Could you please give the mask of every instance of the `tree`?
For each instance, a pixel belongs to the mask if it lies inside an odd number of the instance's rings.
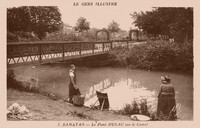
[[[108,26],[108,31],[109,29],[110,33],[114,34],[112,35],[115,36],[115,32],[116,33],[120,30],[119,25],[118,23],[113,20]]]
[[[193,39],[193,9],[191,8],[172,8],[164,7],[160,7],[158,8],[154,8],[152,11],[144,12],[137,13],[137,12],[132,13],[131,15],[134,21],[133,23],[141,29],[142,29],[149,34],[153,34],[155,36],[160,35],[164,35],[174,39],[178,42],[185,42],[192,41]]]
[[[12,8],[8,8],[7,11],[7,20],[8,26],[7,24],[8,31],[15,33],[22,32],[32,32],[36,34],[40,40],[44,39],[46,37],[46,33],[57,31],[62,23],[61,19],[61,15],[59,11],[58,7],[54,6],[22,6],[24,7]]]
[[[133,22],[135,25],[136,26],[140,29],[141,29],[150,35],[153,35],[155,37],[159,34],[161,30],[160,25],[160,21],[158,16],[156,12],[157,11],[152,10],[154,11],[140,12],[141,13],[133,12],[135,13],[131,14],[132,18],[136,21]]]
[[[90,29],[90,24],[87,20],[86,22],[86,18],[82,17],[80,17],[77,21],[75,28],[74,26],[75,31],[82,32],[86,31]]]
[[[12,8],[8,8],[7,11],[7,29],[9,32],[16,33],[21,31],[26,32],[30,32],[31,30],[30,25],[31,27],[31,16],[30,16],[28,7],[17,7],[19,8],[14,7]]]

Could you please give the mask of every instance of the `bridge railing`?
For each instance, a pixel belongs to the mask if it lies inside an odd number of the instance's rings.
[[[88,56],[92,55],[105,53],[109,51],[111,49],[117,47],[126,47],[128,48],[132,42],[127,40],[114,40],[112,41],[100,41],[88,42],[78,41],[68,42],[64,41],[56,42],[51,41],[45,42],[36,42],[16,43],[8,43],[7,46],[7,66],[9,67],[13,67],[22,65],[35,64],[48,63],[54,61],[61,61],[66,60],[72,58],[76,58],[84,56]]]

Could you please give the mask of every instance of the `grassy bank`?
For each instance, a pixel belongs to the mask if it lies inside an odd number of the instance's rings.
[[[13,104],[13,103],[17,103],[20,105],[24,105],[30,112],[32,116],[27,120],[31,120],[36,121],[36,120],[45,121],[49,120],[54,121],[62,120],[69,121],[105,121],[107,120],[112,121],[116,120],[123,121],[131,120],[130,117],[123,115],[113,113],[115,112],[109,111],[103,111],[83,106],[84,107],[77,107],[67,102],[65,102],[56,95],[47,90],[43,90],[39,88],[39,87],[43,86],[39,84],[35,78],[39,77],[40,78],[39,80],[43,80],[47,82],[46,84],[49,84],[51,82],[57,82],[57,86],[59,86],[59,80],[54,77],[53,73],[55,74],[59,74],[59,70],[48,70],[52,67],[45,66],[41,67],[36,70],[38,68],[31,68],[31,67],[24,69],[19,70],[14,72],[13,70],[9,70],[8,72],[7,81],[7,108]],[[44,70],[48,71],[45,76],[41,78],[39,75],[41,72],[41,77],[45,71]],[[21,120],[19,119],[9,118],[6,118],[10,121],[11,120]],[[58,76],[65,80],[63,74],[62,76]],[[47,85],[46,87],[51,88],[51,85]],[[45,79],[45,78],[49,78],[50,79]]]
[[[116,114],[112,113],[114,112],[108,111],[94,110],[89,108],[83,107],[76,107],[66,102],[52,100],[45,96],[37,93],[34,93],[22,91],[15,89],[9,88],[7,91],[7,107],[8,107],[14,103],[17,103],[21,105],[25,105],[26,107],[30,112],[32,116],[29,120],[36,121],[49,121],[47,120],[54,121],[100,121],[126,121],[131,120],[130,117]],[[16,119],[8,118],[8,120],[18,120]]]
[[[128,66],[134,68],[144,69],[146,70],[174,72],[189,73],[193,74],[193,47],[192,43],[187,43],[179,44],[175,42],[163,41],[148,41],[147,43],[136,45],[132,48],[131,49],[121,48],[123,47],[116,48],[111,51],[110,50],[110,55],[115,58],[117,62],[116,63],[117,66]]]

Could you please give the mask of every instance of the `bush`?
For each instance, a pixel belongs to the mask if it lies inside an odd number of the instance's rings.
[[[19,40],[19,39],[18,35],[12,33],[8,31],[7,34],[7,42],[18,42]]]
[[[36,36],[33,34],[29,32],[20,32],[14,33],[7,31],[7,42],[24,42],[37,41],[38,40]]]
[[[191,43],[185,43],[180,46],[180,50],[178,52],[178,57],[176,59],[176,70],[179,71],[193,73],[193,44]]]
[[[144,115],[149,117],[151,121],[165,121],[163,120],[168,121],[173,121],[178,119],[173,117],[172,117],[171,113],[169,116],[164,115],[162,112],[158,115],[157,116],[156,111],[152,111],[150,106],[147,107],[147,99],[143,98],[145,99],[141,99],[139,103],[139,100],[137,103],[134,99],[131,104],[125,104],[124,108],[120,109],[122,110],[113,111],[117,113],[116,114],[128,115],[128,116],[136,114]],[[177,113],[179,111],[180,113],[180,110],[177,110],[177,107],[176,109]]]
[[[61,32],[63,31],[56,31],[58,32],[48,33],[45,39],[43,40],[50,41],[77,41],[78,40],[74,33],[73,32],[65,33]]]
[[[110,58],[117,60],[116,61],[115,65],[118,66],[126,66],[128,63],[127,62],[129,50],[126,49],[122,47],[118,47],[113,50],[109,52],[111,53],[109,54]]]
[[[132,49],[128,50],[125,48],[117,48],[110,52],[111,55],[115,56],[115,57],[118,62],[118,64],[129,66],[135,68],[139,68],[148,70],[165,71],[170,71],[183,72],[192,73],[193,71],[193,48],[192,43],[189,43],[179,44],[175,42],[163,41],[149,41],[149,42],[137,45],[135,45]]]
[[[125,104],[124,108],[120,110],[119,109],[117,113],[125,115],[142,114],[140,115],[142,115],[150,116],[150,113],[149,115],[147,104],[146,99],[143,99],[139,102],[134,101],[136,100],[132,101],[132,103],[130,104]]]
[[[166,42],[162,41],[160,42],[157,41],[153,42],[148,42],[148,43],[143,45],[143,50],[146,50],[144,51],[143,52],[143,57],[142,55],[139,59],[138,57],[139,65],[142,68],[146,68],[148,70],[170,70],[174,68],[174,65],[176,57],[178,52],[178,48],[176,44],[174,43]],[[134,52],[130,54],[138,54]],[[140,54],[142,54],[141,51]],[[130,56],[129,56],[130,58],[132,57]]]
[[[95,31],[93,30],[86,31],[81,33],[78,33],[73,30],[68,30],[68,32],[57,31],[52,33],[48,33],[45,39],[45,40],[50,41],[48,40],[53,41],[95,41]]]

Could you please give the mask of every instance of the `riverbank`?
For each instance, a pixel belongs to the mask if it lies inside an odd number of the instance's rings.
[[[98,110],[94,110],[89,108],[83,107],[76,107],[66,102],[59,101],[55,101],[43,95],[35,93],[26,92],[19,90],[9,88],[7,91],[7,107],[8,107],[14,103],[17,103],[21,105],[25,105],[32,115],[32,116],[29,120],[37,121],[35,120],[44,121],[49,121],[47,120],[56,121],[61,121],[59,120],[66,121],[93,121],[91,120],[98,121],[126,121],[131,120],[130,117],[122,115],[115,114],[114,112],[105,110],[104,111]],[[14,119],[8,118],[8,120],[12,120]]]

